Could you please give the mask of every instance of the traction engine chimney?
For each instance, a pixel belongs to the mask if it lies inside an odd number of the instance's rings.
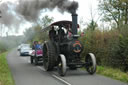
[[[72,16],[72,29],[73,35],[77,35],[77,26],[78,28],[77,21],[77,16],[78,16],[75,11],[74,13],[73,11]]]

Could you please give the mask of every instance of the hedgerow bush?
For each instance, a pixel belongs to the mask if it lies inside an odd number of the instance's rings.
[[[128,26],[124,26],[120,29],[122,30],[113,29],[108,31],[102,31],[97,29],[93,31],[89,30],[85,30],[85,35],[79,39],[82,41],[82,42],[84,46],[84,50],[81,56],[85,57],[84,56],[88,53],[90,53],[90,52],[95,54],[97,60],[97,64],[99,65],[112,67],[114,68],[118,68],[125,72],[128,71],[128,30],[127,28]]]
[[[5,43],[1,42],[0,43],[0,53],[4,52],[8,50],[8,47]]]

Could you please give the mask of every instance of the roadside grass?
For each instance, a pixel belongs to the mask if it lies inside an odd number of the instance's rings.
[[[7,52],[5,53],[0,54],[0,85],[15,85],[14,82],[14,81],[9,68],[7,62],[6,58]]]
[[[108,67],[98,66],[97,67],[97,72],[95,73],[109,77],[113,79],[120,80],[120,81],[128,83],[128,72],[126,73],[122,72],[121,70]]]

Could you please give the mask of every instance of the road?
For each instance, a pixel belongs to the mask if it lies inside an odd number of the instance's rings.
[[[51,72],[46,72],[43,67],[42,65],[38,66],[31,65],[29,59],[29,57],[23,56],[24,57],[19,56],[19,53],[15,50],[13,50],[8,54],[7,59],[9,66],[9,67],[11,70],[16,85],[128,85],[128,84],[123,83],[119,81],[99,75],[95,74],[96,75],[90,75],[86,72],[79,69],[74,71],[69,70],[67,71],[67,75],[64,77],[60,77],[57,72],[56,70],[55,70]]]

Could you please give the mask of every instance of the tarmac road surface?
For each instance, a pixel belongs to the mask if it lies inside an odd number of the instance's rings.
[[[95,74],[94,75],[90,75],[86,72],[79,69],[77,70],[73,70],[75,71],[68,70],[66,76],[64,77],[60,77],[57,72],[56,69],[54,71],[48,72],[45,71],[42,65],[38,66],[31,65],[29,59],[31,57],[23,56],[19,56],[19,54],[17,50],[13,50],[8,54],[7,59],[9,66],[9,67],[11,70],[16,85],[128,85],[128,84],[120,82],[121,81],[114,80],[110,78]]]

